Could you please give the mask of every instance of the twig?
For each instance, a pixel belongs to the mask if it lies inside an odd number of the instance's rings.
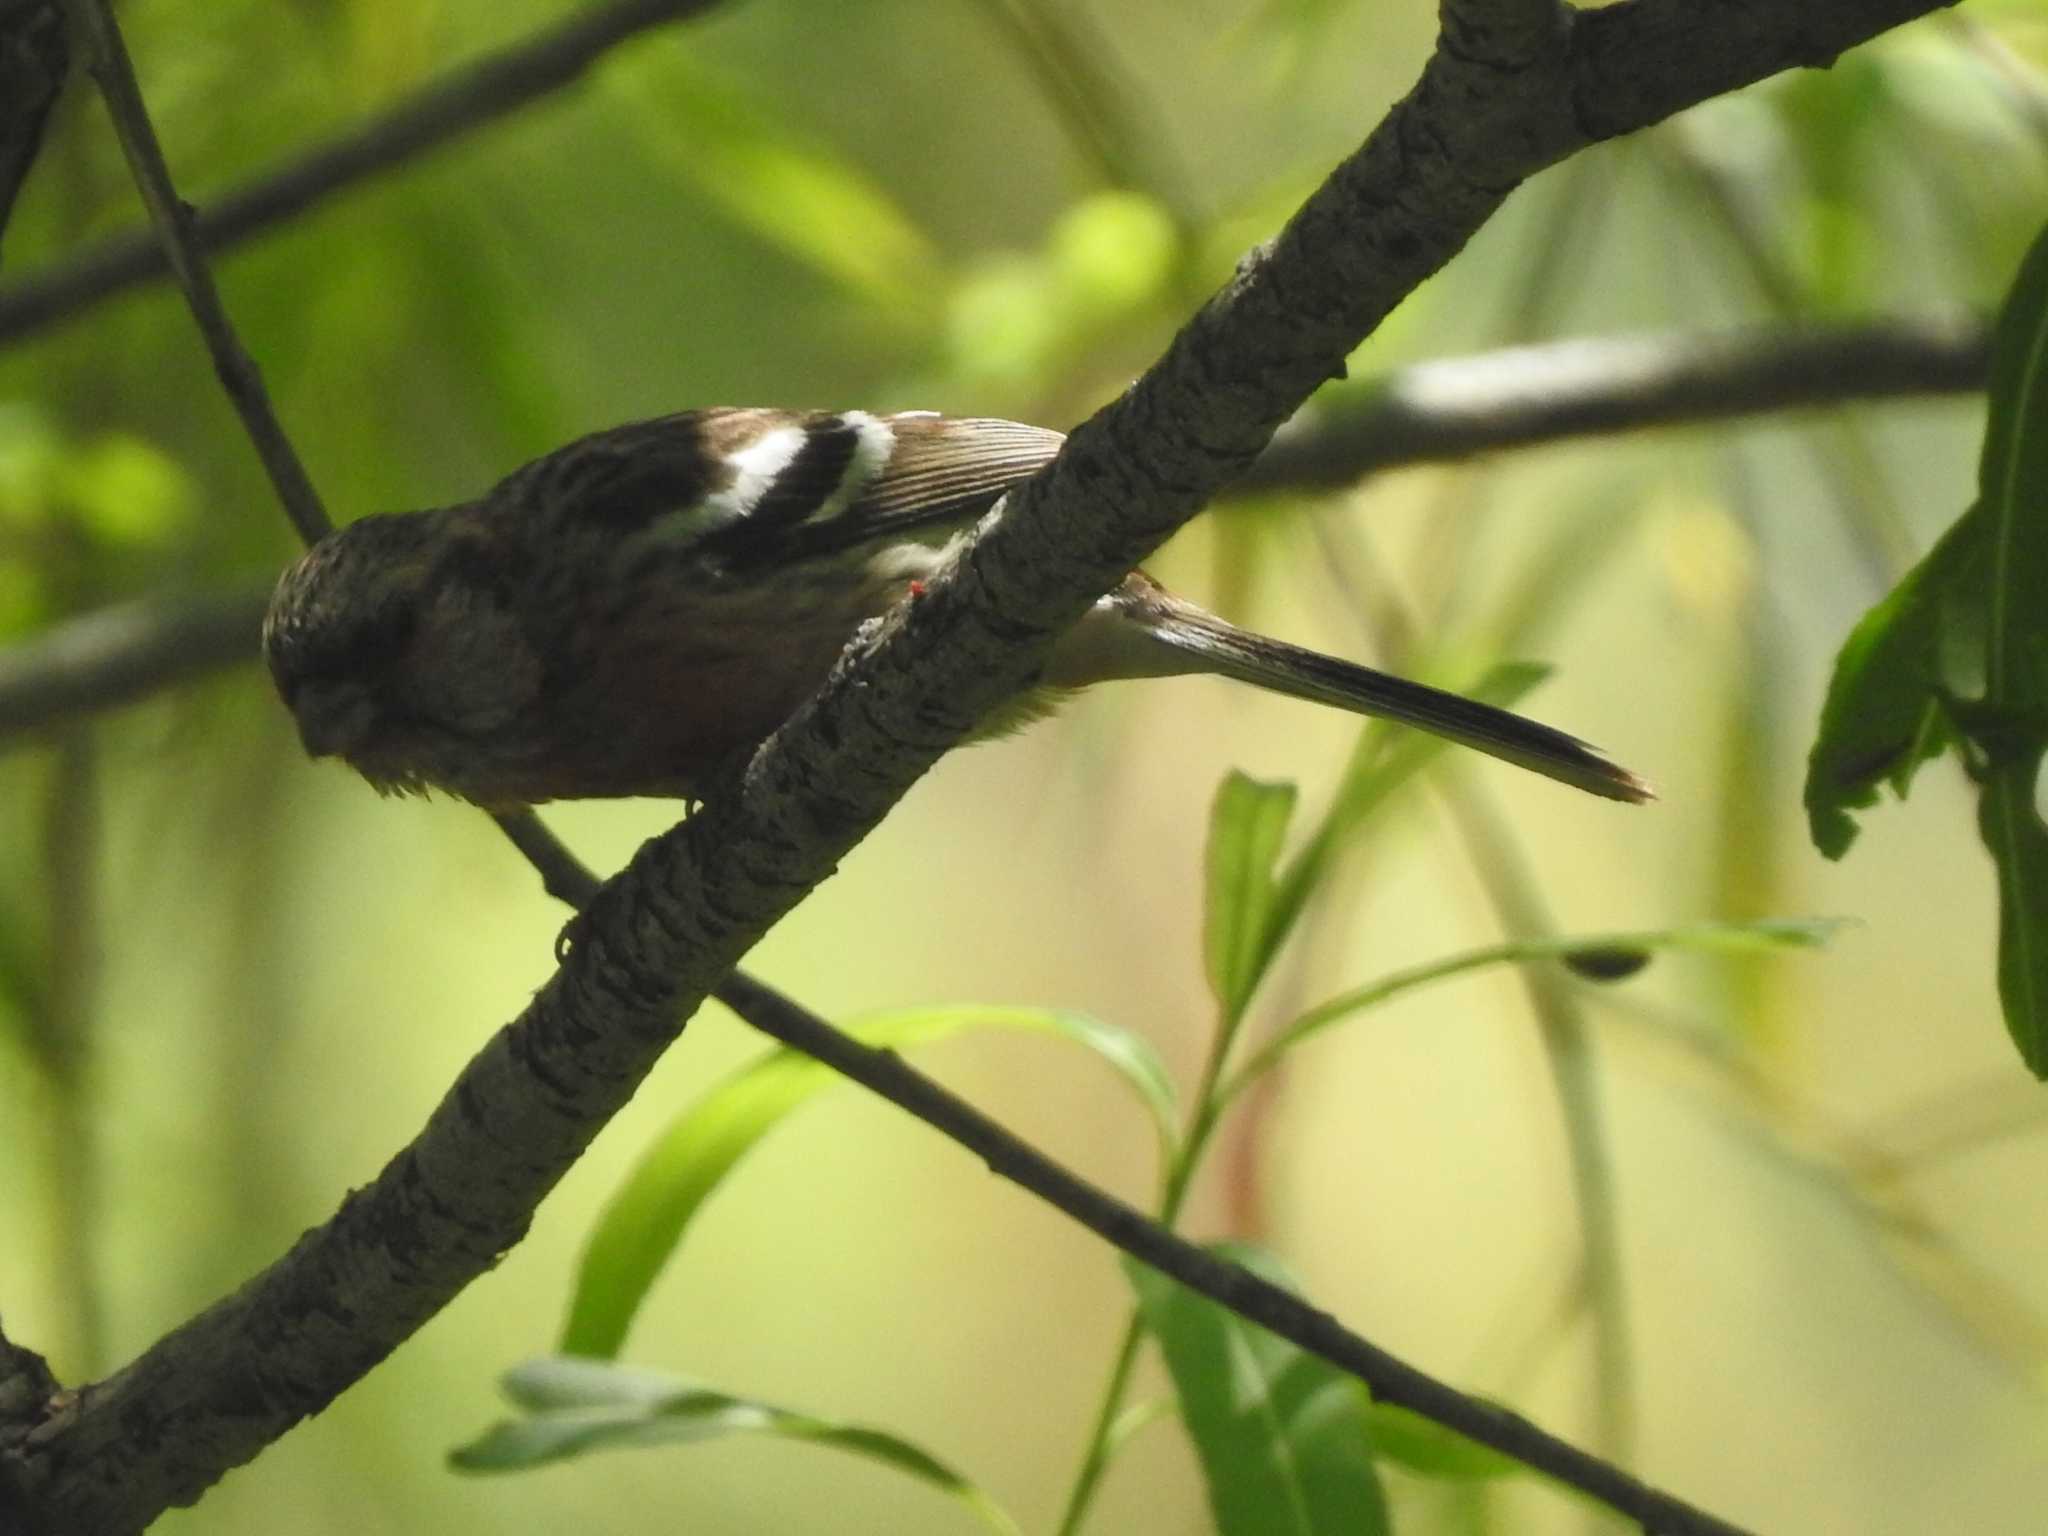
[[[862,1084],[981,1157],[993,1172],[1029,1190],[1135,1258],[1367,1383],[1376,1401],[1401,1405],[1559,1480],[1660,1533],[1733,1533],[1737,1528],[1636,1480],[1620,1469],[1547,1433],[1520,1415],[1460,1393],[1364,1340],[1289,1292],[1174,1235],[1141,1212],[1075,1176],[903,1062],[897,1055],[862,1045],[753,979],[737,972],[718,988],[719,999],[754,1027]]]
[[[178,198],[121,38],[105,0],[65,0],[86,49],[85,66],[99,84],[122,147],[168,263],[186,297],[222,386],[238,413],[290,520],[306,542],[314,542],[332,527],[322,505],[263,388],[257,366],[241,344],[223,308],[210,272],[198,254],[191,209]]]
[[[90,612],[0,653],[0,751],[17,744],[25,734],[135,701],[168,686],[254,657],[270,584],[245,589],[194,596],[152,598]]]
[[[0,240],[4,237],[19,190],[34,164],[48,119],[63,86],[68,69],[68,40],[61,11],[54,0],[0,0]]]
[[[199,246],[213,252],[231,247],[339,192],[517,110],[538,98],[572,83],[606,52],[645,31],[709,11],[719,0],[624,0],[588,10],[454,72],[362,126],[219,199],[192,220]],[[158,241],[147,228],[114,237],[71,263],[0,290],[0,344],[21,338],[170,270]]]
[[[1348,485],[1385,469],[1625,431],[1702,423],[1794,409],[1983,389],[1988,365],[1988,331],[1980,324],[1898,319],[1823,331],[1752,330],[1722,335],[1665,335],[1552,342],[1405,367],[1358,391],[1355,401],[1304,411],[1279,433],[1235,489],[1271,490]]]

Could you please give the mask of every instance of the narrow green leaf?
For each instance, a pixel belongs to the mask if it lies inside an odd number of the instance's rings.
[[[1139,1265],[1126,1265],[1145,1326],[1159,1343],[1205,1479],[1219,1536],[1310,1536],[1324,1532],[1369,1536],[1389,1530],[1387,1512],[1373,1461],[1365,1390],[1357,1381],[1208,1300]],[[1271,1257],[1237,1245],[1216,1251],[1283,1284],[1289,1282]]]
[[[1856,833],[1849,811],[1870,804],[1883,780],[1902,793],[1919,763],[1955,741],[1980,788],[1979,829],[1997,868],[2001,911],[1998,975],[2006,1024],[2030,1070],[2048,1078],[2048,839],[2035,794],[2048,741],[2048,229],[2043,229],[2023,262],[1994,333],[1988,418],[1977,500],[1920,565],[1855,628],[1838,661],[1809,768],[1806,798],[1814,841],[1829,857],[1841,857]]]
[[[1015,1536],[1020,1527],[982,1490],[915,1444],[885,1431],[813,1416],[713,1390],[683,1378],[571,1356],[527,1361],[506,1374],[503,1389],[523,1416],[498,1422],[475,1440],[451,1452],[451,1464],[462,1471],[492,1473],[525,1470],[603,1450],[692,1443],[738,1434],[760,1434],[847,1451],[917,1479],[962,1502],[990,1529]]]
[[[1580,970],[1587,956],[1601,956],[1611,967],[1625,957],[1637,972],[1658,952],[1749,953],[1822,946],[1842,924],[1834,919],[1789,920],[1778,919],[1744,923],[1688,925],[1666,929],[1591,935],[1537,937],[1485,946],[1398,971],[1333,997],[1301,1014],[1280,1030],[1223,1082],[1215,1096],[1218,1106],[1235,1097],[1307,1038],[1425,985],[1494,965],[1559,961]],[[1595,979],[1620,979],[1618,973]]]
[[[1398,1405],[1374,1401],[1368,1407],[1366,1416],[1374,1447],[1383,1461],[1393,1463],[1416,1475],[1451,1482],[1476,1482],[1512,1476],[1527,1470],[1519,1462]]]
[[[1219,1004],[1229,1018],[1240,1016],[1277,947],[1268,943],[1276,892],[1275,866],[1296,799],[1296,788],[1290,783],[1262,783],[1234,770],[1220,785],[1212,809],[1206,861],[1205,959],[1208,981]]]
[[[610,1358],[621,1348],[634,1315],[698,1211],[742,1156],[813,1095],[844,1080],[806,1056],[778,1048],[738,1071],[675,1118],[637,1163],[602,1215],[586,1246],[559,1347],[567,1354]],[[1025,1030],[1082,1044],[1111,1066],[1145,1106],[1159,1136],[1161,1167],[1171,1166],[1177,1142],[1175,1097],[1168,1073],[1147,1040],[1086,1015],[1053,1010],[995,1007],[955,1007],[896,1011],[867,1017],[848,1026],[848,1034],[878,1049],[906,1050],[979,1029]]]

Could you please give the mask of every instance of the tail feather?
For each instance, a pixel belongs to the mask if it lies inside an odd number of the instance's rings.
[[[1643,780],[1576,737],[1496,707],[1240,629],[1160,591],[1128,588],[1109,599],[1147,632],[1150,640],[1194,664],[1157,670],[1203,671],[1225,676],[1286,695],[1408,725],[1605,798],[1636,804],[1656,798],[1653,789]]]

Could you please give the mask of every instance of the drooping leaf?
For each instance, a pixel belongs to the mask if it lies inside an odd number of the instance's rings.
[[[1829,857],[1841,857],[1856,833],[1849,811],[1870,804],[1883,781],[1902,794],[1919,764],[1954,742],[1980,789],[1979,828],[1997,868],[2000,898],[1999,989],[2008,1028],[2029,1068],[2048,1077],[2048,829],[2042,821],[2036,792],[2048,743],[2048,229],[2044,229],[2023,262],[1994,333],[1989,408],[1978,499],[1907,578],[1859,623],[1838,659],[1809,768],[1806,798],[1814,841]]]
[[[1145,1327],[1158,1342],[1202,1470],[1219,1536],[1312,1536],[1316,1533],[1374,1536],[1390,1528],[1368,1428],[1369,1395],[1356,1380],[1207,1299],[1140,1265],[1127,1265]],[[1216,1251],[1284,1285],[1289,1282],[1271,1256],[1231,1244]]]
[[[791,1050],[779,1048],[741,1069],[676,1117],[641,1158],[608,1204],[585,1248],[559,1347],[568,1355],[610,1357],[620,1349],[634,1316],[699,1210],[748,1151],[819,1091],[844,1081],[827,1067]],[[903,1051],[979,1029],[1028,1030],[1083,1045],[1115,1069],[1148,1111],[1160,1139],[1162,1167],[1172,1164],[1178,1115],[1171,1080],[1153,1048],[1141,1037],[1085,1014],[998,1006],[905,1010],[867,1017],[848,1026],[847,1032],[871,1047]]]
[[[599,1451],[694,1443],[737,1434],[764,1435],[847,1451],[917,1479],[962,1502],[990,1529],[1015,1536],[1020,1527],[982,1490],[911,1441],[871,1427],[825,1419],[717,1391],[680,1377],[571,1356],[526,1361],[506,1374],[502,1387],[522,1416],[503,1420],[449,1455],[456,1469],[478,1473],[522,1471]]]

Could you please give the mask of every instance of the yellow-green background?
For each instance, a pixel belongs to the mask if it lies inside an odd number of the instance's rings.
[[[1513,602],[1534,611],[1507,646],[1560,668],[1529,705],[1652,777],[1663,802],[1631,812],[1483,763],[1454,769],[1498,805],[1561,925],[1596,930],[1759,915],[1856,917],[1828,951],[1755,965],[1677,960],[1585,1003],[1604,1069],[1643,1473],[1748,1526],[1802,1532],[2034,1531],[2048,1493],[2041,1120],[1996,1012],[1992,875],[1954,769],[1937,768],[1835,868],[1804,843],[1798,779],[1833,648],[1879,587],[1969,499],[1982,404],[1965,399],[1614,440],[1384,478],[1352,495],[1223,509],[1172,544],[1153,569],[1187,594],[1289,637],[1368,657],[1396,594],[1451,677],[1496,655]],[[334,513],[451,501],[579,431],[701,403],[927,407],[1071,424],[1145,364],[1185,312],[1407,86],[1429,42],[1425,5],[1039,0],[1098,61],[1122,153],[1091,155],[993,3],[732,1],[703,22],[646,36],[551,101],[348,195],[220,262],[225,294]],[[258,671],[247,668],[97,728],[101,953],[87,1083],[67,1122],[12,1000],[0,1005],[0,1314],[70,1380],[108,1370],[281,1252],[410,1135],[468,1054],[545,979],[560,913],[481,816],[449,802],[380,801],[334,765],[308,766]],[[1539,178],[1361,353],[1354,373],[1546,336],[1989,308],[2048,207],[2048,138],[1981,38],[1935,23]],[[928,1131],[846,1089],[812,1107],[737,1172],[655,1293],[627,1356],[794,1406],[887,1425],[963,1469],[1038,1532],[1051,1529],[1129,1296],[1108,1252]],[[951,757],[749,963],[825,1014],[977,1000],[1081,1007],[1145,1033],[1189,1081],[1211,1020],[1199,954],[1200,854],[1208,797],[1232,766],[1326,795],[1352,738],[1346,719],[1210,682],[1102,691],[1019,738]],[[1188,1226],[1267,1241],[1358,1331],[1578,1438],[1593,1434],[1585,1319],[1560,1316],[1578,1250],[1559,1110],[1519,985],[1496,974],[1412,999],[1309,1047],[1216,1158]],[[959,1508],[857,1460],[768,1442],[625,1454],[497,1481],[455,1477],[441,1457],[495,1415],[494,1374],[552,1343],[583,1233],[637,1151],[689,1099],[760,1045],[712,1007],[540,1212],[532,1237],[356,1390],[161,1528],[179,1533],[966,1531]],[[0,353],[0,623],[16,638],[99,600],[258,578],[292,547],[176,300],[158,289]],[[144,0],[121,11],[183,190],[208,197],[563,9],[539,4]],[[1410,793],[1328,890],[1260,1016],[1499,935],[1464,848],[1428,790]],[[1046,1041],[990,1037],[933,1051],[935,1073],[1084,1173],[1138,1199],[1151,1191],[1150,1134],[1097,1063]],[[17,275],[135,221],[137,208],[95,100],[77,90],[60,111],[3,253]],[[0,916],[34,969],[49,938],[46,816],[59,759],[34,742],[0,756]],[[1199,1476],[1170,1423],[1147,1431],[1109,1478],[1093,1531],[1202,1530]],[[602,869],[669,822],[672,806],[562,808],[551,821]],[[2022,63],[2048,59],[2040,13],[2016,2],[1964,11]],[[1889,1181],[1874,1155],[1936,1127],[1935,1095],[1979,1129]],[[1537,1490],[1510,1496],[1494,1529],[1579,1528],[1586,1515]],[[1404,1530],[1459,1529],[1443,1497],[1395,1482]],[[67,1124],[89,1126],[90,1198],[55,1175]],[[1704,185],[1719,186],[1762,244],[1749,261]],[[84,1233],[89,1279],[60,1257]]]

